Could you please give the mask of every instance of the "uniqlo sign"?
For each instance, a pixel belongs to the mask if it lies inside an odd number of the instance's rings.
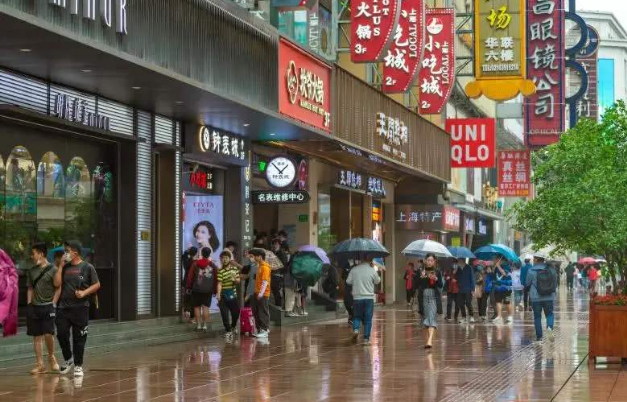
[[[382,59],[394,38],[394,34],[398,23],[401,7],[401,0],[355,0],[351,2],[351,60],[356,63],[371,62],[377,62]]]
[[[450,96],[455,80],[455,53],[454,49],[455,37],[455,9],[444,8],[446,9],[427,9],[426,14],[426,35],[422,65],[419,75],[419,91],[420,101],[419,114],[435,114],[440,113]]]
[[[530,196],[531,190],[531,183],[530,179],[531,171],[531,165],[530,150],[511,150],[509,151],[499,151],[498,156],[498,191],[500,197],[526,197]]]
[[[446,130],[451,136],[451,168],[493,168],[495,165],[495,119],[447,119],[446,124]]]
[[[527,0],[527,77],[536,84],[536,93],[526,99],[524,110],[524,121],[527,146],[542,146],[551,144],[558,141],[565,128],[565,19],[564,0]]]
[[[279,46],[279,112],[322,130],[331,132],[331,67],[320,61],[286,40],[281,38]]]
[[[425,25],[424,21],[425,15],[425,4],[424,0],[402,0],[399,21],[393,39],[393,41],[384,58],[382,91],[388,93],[399,93],[406,92],[413,84],[418,74],[420,63],[422,59]]]

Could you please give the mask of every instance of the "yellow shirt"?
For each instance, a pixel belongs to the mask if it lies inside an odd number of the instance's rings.
[[[263,296],[268,298],[270,295],[270,287],[271,273],[271,269],[269,265],[265,260],[259,264],[256,275],[255,284],[255,294],[258,295],[261,290],[262,285],[263,281],[267,281],[267,285]]]

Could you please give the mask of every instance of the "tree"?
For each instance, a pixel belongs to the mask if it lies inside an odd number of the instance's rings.
[[[627,190],[627,109],[624,102],[620,101],[605,112],[601,123],[591,120],[581,120],[578,125],[564,134],[559,142],[535,152],[533,156],[534,178],[537,194],[533,200],[519,202],[510,211],[507,217],[513,220],[515,228],[528,232],[537,247],[556,245],[555,253],[572,250],[587,254],[604,255],[607,260],[614,291],[620,290],[627,295],[627,287],[624,280],[627,276]],[[618,273],[623,281],[617,280]]]

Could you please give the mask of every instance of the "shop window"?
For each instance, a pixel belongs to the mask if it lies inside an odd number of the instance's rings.
[[[54,152],[47,152],[42,158],[37,170],[37,226],[38,232],[37,237],[39,241],[45,242],[49,245],[56,247],[63,244],[65,232],[65,175],[63,166],[60,160]]]
[[[37,212],[36,193],[36,169],[35,164],[27,148],[18,146],[13,149],[8,158],[6,167],[4,209],[4,228],[5,249],[14,260],[19,267],[23,267],[26,263],[29,256],[29,247],[36,235]]]
[[[318,192],[318,246],[323,249],[329,252],[337,242],[336,236],[332,235],[331,224],[331,195]]]
[[[74,157],[71,161],[66,170],[65,184],[66,186],[65,201],[66,205],[65,210],[65,223],[66,231],[65,235],[66,239],[76,239],[82,242],[83,247],[87,249],[82,252],[90,253],[95,234],[96,223],[95,203],[92,194],[92,183],[89,168],[81,157]]]

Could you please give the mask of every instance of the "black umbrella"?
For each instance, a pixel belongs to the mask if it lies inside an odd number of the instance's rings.
[[[367,260],[377,258],[383,258],[389,256],[388,250],[379,243],[371,239],[361,238],[354,238],[342,242],[336,245],[329,254],[331,256],[335,259],[344,259]]]

